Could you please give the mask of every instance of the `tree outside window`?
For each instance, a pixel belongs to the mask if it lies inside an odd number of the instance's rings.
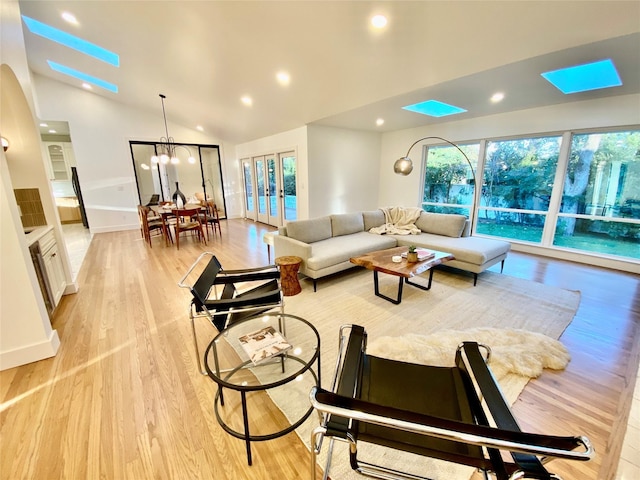
[[[541,243],[543,230],[550,204],[554,178],[557,167],[562,137],[558,136],[492,141],[487,142],[477,232],[484,234],[531,242]]]
[[[423,208],[428,211],[443,213],[455,213],[467,215],[473,202],[475,185],[473,173],[466,160],[456,148],[451,146],[437,146],[428,148],[423,193]],[[476,170],[479,152],[479,143],[459,146]]]
[[[640,258],[640,184],[640,131],[622,131],[622,132],[579,134],[573,136],[569,161],[567,167],[563,190],[562,203],[554,241],[554,245],[609,254]]]

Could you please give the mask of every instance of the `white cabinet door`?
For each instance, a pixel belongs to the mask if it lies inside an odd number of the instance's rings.
[[[57,306],[63,294],[66,287],[66,283],[62,261],[58,252],[57,244],[53,244],[47,251],[43,253],[43,258],[49,282],[53,297],[54,305]]]

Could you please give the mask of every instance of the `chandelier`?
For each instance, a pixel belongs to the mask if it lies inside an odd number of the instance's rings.
[[[180,163],[180,159],[176,153],[176,149],[181,147],[186,149],[188,153],[188,162],[192,164],[195,163],[195,158],[191,155],[191,151],[185,145],[176,145],[173,137],[169,137],[164,101],[167,96],[160,94],[165,130],[165,136],[161,137],[159,142],[156,145],[156,150],[157,154],[151,157],[151,162],[155,164],[161,163],[166,164],[170,163],[175,165]]]

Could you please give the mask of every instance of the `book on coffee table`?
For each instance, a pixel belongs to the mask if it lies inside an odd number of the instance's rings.
[[[416,252],[418,255],[418,261],[422,261],[427,259],[432,258],[435,256],[435,252],[427,249],[422,248],[418,248],[417,247]],[[407,252],[403,252],[401,257],[406,258],[407,256]]]
[[[282,335],[274,328],[269,326],[244,335],[238,338],[242,346],[254,365],[255,365],[276,355],[283,353],[291,348],[291,346]]]

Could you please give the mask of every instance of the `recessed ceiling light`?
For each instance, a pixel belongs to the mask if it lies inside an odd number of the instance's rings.
[[[67,22],[74,25],[78,25],[78,22],[76,18],[72,13],[68,12],[63,12],[61,15],[62,18]]]
[[[198,131],[203,132],[204,130],[204,129],[201,125],[197,125],[196,128]]]
[[[376,125],[379,126],[383,125],[384,123],[384,119],[380,118],[379,117],[376,121]]]
[[[48,127],[48,124],[46,123],[40,123],[40,125],[38,126],[44,127]]]
[[[82,87],[88,90],[92,90],[92,86],[88,83],[87,82],[83,82]]]
[[[63,45],[117,67],[119,67],[119,56],[114,53],[99,46],[38,21],[23,15],[22,18],[29,30],[33,33]]]
[[[117,93],[118,89],[117,85],[111,83],[101,79],[57,63],[50,60],[46,60],[52,70],[78,79],[97,86],[115,93]]]
[[[500,92],[498,92],[493,95],[492,96],[490,100],[492,101],[490,102],[496,103],[502,101],[504,98],[504,93]]]
[[[403,107],[403,109],[430,116],[437,117],[441,117],[466,112],[467,110],[435,100],[426,101]]]
[[[587,64],[580,65],[547,72],[541,74],[545,79],[551,83],[563,93],[568,94],[618,86],[622,86],[622,82],[615,67],[611,59],[608,59]]]
[[[243,96],[242,98],[241,96],[241,101],[244,105],[249,106],[251,106],[253,102],[251,97],[247,96]]]
[[[279,85],[285,86],[289,85],[290,81],[290,76],[287,72],[281,71],[276,74],[277,81],[281,84]]]
[[[47,132],[52,134],[57,133],[56,130],[52,129],[51,129]]]
[[[378,29],[384,28],[387,24],[387,18],[383,15],[378,14],[378,15],[373,16],[371,19],[371,25],[376,28],[380,28]]]

